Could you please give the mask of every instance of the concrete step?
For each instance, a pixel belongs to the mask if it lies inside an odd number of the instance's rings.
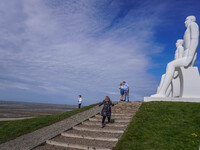
[[[141,104],[141,102],[119,102],[116,106],[112,108],[112,112],[121,113],[135,113],[137,111]]]
[[[106,141],[94,140],[76,138],[60,136],[58,136],[56,137],[46,143],[54,145],[57,144],[57,146],[69,147],[73,148],[84,149],[96,149],[94,150],[98,149],[100,150],[111,149],[117,142]]]
[[[71,130],[66,131],[63,133],[74,134],[80,136],[80,135],[83,136],[97,137],[104,138],[115,138],[119,139],[120,138],[122,134],[120,133],[113,133],[99,132],[89,131],[75,130],[71,129]]]
[[[81,150],[79,149],[67,147],[58,146],[52,145],[46,143],[46,144],[41,145],[35,148],[34,150]]]
[[[114,119],[114,122],[118,122],[116,123],[122,122],[126,122],[126,123],[130,122],[130,119],[122,119],[124,120],[120,119]],[[89,118],[89,121],[97,121],[101,122],[103,120],[101,118],[97,118],[93,117],[95,118]],[[112,118],[111,117],[111,119],[112,119]]]
[[[115,142],[116,141],[117,143],[118,139],[119,138],[113,138],[99,137],[96,136],[96,137],[85,135],[81,134],[83,135],[80,135],[68,133],[65,132],[65,133],[60,134],[65,137],[69,137],[70,139],[70,137],[75,138],[84,139],[93,140],[108,141]]]
[[[98,126],[100,125],[88,125],[90,126],[81,124],[76,126],[77,127],[81,127],[95,129],[103,129],[101,128],[102,126],[103,125]],[[106,123],[104,128],[104,129],[113,130],[125,130],[125,127],[111,126],[106,126],[107,125]]]
[[[133,117],[131,116],[122,116],[112,115],[111,118],[114,119],[131,119]],[[102,118],[102,116],[100,115],[95,115],[96,118]]]
[[[81,150],[112,150],[109,148],[103,148],[91,146],[77,144],[73,144],[65,142],[53,141],[54,140],[50,140],[46,141],[46,143],[55,147],[55,149],[53,150],[60,150],[60,147],[65,148],[73,148],[75,150],[75,149],[78,150],[78,149]]]
[[[115,123],[117,122],[113,123],[109,123],[109,125],[106,121],[106,126],[111,127],[125,127],[129,124],[125,122],[126,123]],[[102,124],[102,123],[98,121],[99,122],[91,121],[85,121],[81,123],[84,125],[89,125],[87,126],[94,125],[101,126]]]
[[[77,126],[73,127],[74,130],[85,131],[101,132],[112,133],[124,133],[124,130],[109,129],[103,128],[94,128],[82,127],[78,127]]]
[[[135,112],[133,113],[126,113],[128,114],[124,113],[120,113],[112,112],[111,116],[128,116],[132,117]],[[100,115],[100,114],[99,113],[99,115]]]

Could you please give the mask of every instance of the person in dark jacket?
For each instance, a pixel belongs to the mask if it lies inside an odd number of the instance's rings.
[[[104,105],[102,109],[101,114],[103,118],[102,119],[102,128],[106,127],[105,126],[105,120],[107,116],[108,120],[108,123],[110,123],[111,111],[111,106],[115,106],[114,105],[108,96],[106,96],[104,101],[100,104],[98,105],[101,106],[103,104]]]

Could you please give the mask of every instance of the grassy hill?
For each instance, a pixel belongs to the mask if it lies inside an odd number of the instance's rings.
[[[117,144],[114,150],[168,150],[172,149],[177,150],[181,149],[192,150],[198,150],[200,143],[200,103],[194,103],[172,102],[149,102],[147,103],[143,103],[142,105],[132,120],[124,134]],[[36,118],[23,120],[12,121],[4,122],[0,122],[0,143],[6,142],[19,136],[28,133],[66,118],[80,112],[87,110],[96,105],[92,105],[86,107],[61,114],[56,115],[42,116]]]
[[[139,110],[134,117],[127,129],[125,133],[120,140],[114,150],[155,150],[169,150],[171,149],[178,150],[182,149],[187,150],[198,150],[200,143],[200,103],[194,103],[172,102],[149,102],[147,103],[143,103]]]

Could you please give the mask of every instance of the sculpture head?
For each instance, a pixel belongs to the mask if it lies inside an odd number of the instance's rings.
[[[196,21],[196,17],[194,16],[188,16],[185,21],[185,25],[187,28],[189,24]]]
[[[176,43],[176,47],[177,47],[181,45],[183,46],[183,42],[185,42],[181,39],[178,39]]]

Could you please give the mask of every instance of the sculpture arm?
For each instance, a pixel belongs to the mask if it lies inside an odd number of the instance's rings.
[[[175,53],[174,59],[178,59],[178,50],[176,50]]]
[[[199,28],[197,24],[195,23],[191,23],[190,28],[190,34],[191,32],[190,37],[190,41],[191,39],[189,49],[189,56],[191,57],[195,57],[193,56],[197,53],[196,52],[198,46],[199,40]]]
[[[198,45],[198,41],[199,43],[198,39],[192,39],[190,43],[188,55],[190,57],[195,57],[193,56],[197,53],[196,52]]]
[[[190,43],[190,45],[188,51],[187,59],[186,64],[187,62],[187,67],[191,65],[193,62],[195,58],[196,53],[198,45],[198,39],[192,39]]]
[[[184,48],[181,46],[179,46],[178,49],[178,58],[182,58],[184,55]]]
[[[186,54],[187,60],[186,64],[187,63],[189,65],[192,63],[195,58],[194,58],[196,53],[199,41],[199,28],[197,24],[195,23],[191,23],[190,28],[190,43],[189,48],[185,51],[187,51],[187,56]]]
[[[197,24],[193,22],[194,23],[191,23],[190,27],[190,31],[191,35],[190,33],[190,39],[199,39],[199,28]],[[190,43],[190,45],[191,45],[191,44]]]

